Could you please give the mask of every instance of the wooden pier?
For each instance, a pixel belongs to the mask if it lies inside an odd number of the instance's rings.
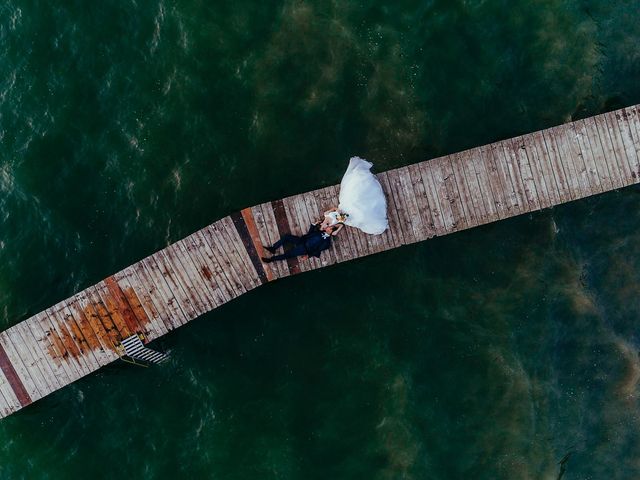
[[[133,334],[142,334],[147,343],[258,286],[280,278],[390,249],[634,184],[640,182],[640,109],[637,105],[612,112],[378,174],[388,200],[390,229],[381,236],[370,236],[351,228],[344,228],[331,248],[319,259],[296,259],[268,264],[261,263],[262,244],[272,244],[284,233],[306,233],[309,223],[323,211],[338,204],[338,186],[333,186],[244,209],[212,224],[30,318],[0,333],[0,419],[117,359],[119,342]]]

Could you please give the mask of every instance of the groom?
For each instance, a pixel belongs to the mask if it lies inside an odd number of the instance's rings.
[[[322,228],[317,224],[311,224],[308,232],[302,236],[297,236],[289,234],[285,234],[273,246],[263,247],[272,254],[270,258],[261,258],[266,263],[286,259],[298,256],[311,256],[319,258],[322,251],[328,249],[331,244],[331,237],[336,235],[343,226],[340,224]],[[288,250],[281,254],[273,256],[277,249],[287,245],[291,246]]]

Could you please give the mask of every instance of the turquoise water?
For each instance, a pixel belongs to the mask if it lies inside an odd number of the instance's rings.
[[[640,7],[634,1],[507,1],[341,2],[118,2],[51,2],[17,0],[0,4],[0,326],[7,327],[202,226],[241,207],[338,182],[351,154],[372,159],[379,171],[640,102]],[[631,188],[303,275],[260,288],[158,341],[158,348],[171,351],[172,362],[160,368],[140,369],[116,363],[0,422],[0,478],[99,478],[334,479],[631,479],[640,477],[639,336],[637,332],[640,278],[640,190]],[[558,463],[569,453],[565,474]]]

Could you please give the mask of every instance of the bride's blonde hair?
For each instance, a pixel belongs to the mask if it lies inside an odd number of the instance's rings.
[[[336,218],[339,222],[343,222],[346,221],[349,215],[346,213],[339,213]]]

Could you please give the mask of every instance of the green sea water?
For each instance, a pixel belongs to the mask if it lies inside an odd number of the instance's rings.
[[[4,329],[211,222],[242,207],[339,182],[350,155],[364,156],[380,171],[640,102],[640,4],[630,0],[447,0],[379,2],[315,1],[79,1],[3,0],[0,7],[0,326]],[[640,479],[640,190],[633,187],[280,281],[251,292],[154,343],[172,356],[164,366],[145,369],[115,363],[0,422],[0,479],[139,478],[298,479]]]

